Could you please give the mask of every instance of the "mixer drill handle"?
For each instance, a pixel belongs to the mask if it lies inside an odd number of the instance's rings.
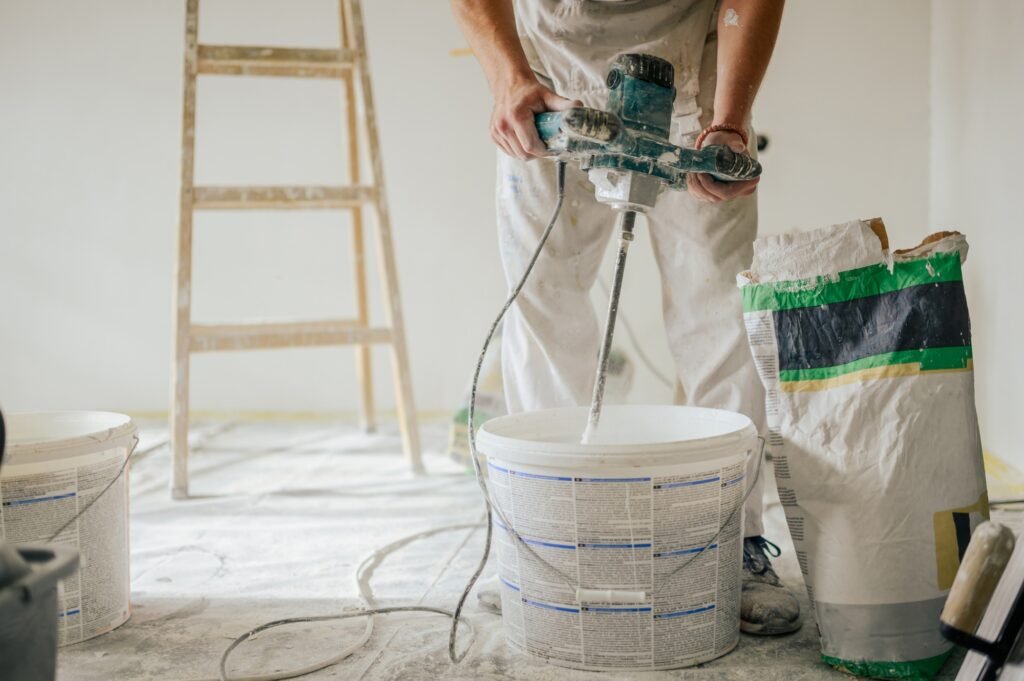
[[[711,145],[701,149],[704,159],[704,169],[692,172],[708,172],[723,181],[739,181],[748,180],[758,177],[761,173],[761,164],[746,153],[737,152],[725,145]]]
[[[725,145],[713,145],[698,149],[678,147],[667,140],[628,128],[619,116],[612,112],[582,107],[576,107],[562,112],[547,112],[535,115],[537,130],[550,155],[579,162],[584,170],[594,167],[615,167],[655,176],[671,187],[679,189],[685,186],[685,175],[689,173],[708,173],[723,181],[748,180],[761,175],[761,166],[756,160]]]
[[[556,153],[569,150],[570,139],[600,145],[610,145],[618,139],[622,131],[623,126],[620,118],[613,113],[585,107],[575,107],[561,112],[547,112],[535,115],[535,121],[539,136],[549,150]]]

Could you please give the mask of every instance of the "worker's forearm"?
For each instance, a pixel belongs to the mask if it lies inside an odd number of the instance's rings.
[[[784,0],[723,0],[720,9],[717,29],[718,35],[717,80],[714,109],[714,123],[740,127],[746,123],[772,54],[783,12]]]
[[[512,0],[450,0],[457,23],[469,41],[470,46],[481,65],[493,92],[510,87],[519,82],[535,79],[524,52],[517,32]]]

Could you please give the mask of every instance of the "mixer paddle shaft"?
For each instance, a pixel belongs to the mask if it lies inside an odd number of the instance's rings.
[[[605,384],[619,301],[628,250],[633,238],[633,232],[636,216],[636,211],[622,211],[619,220],[620,233],[619,246],[616,262],[602,344],[600,349],[590,410],[586,429],[581,442],[585,444],[591,440],[599,424],[602,407]]]

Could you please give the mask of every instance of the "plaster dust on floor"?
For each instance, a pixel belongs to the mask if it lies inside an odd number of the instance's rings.
[[[482,520],[483,504],[474,478],[444,454],[448,424],[427,424],[423,429],[428,474],[417,477],[408,472],[396,431],[367,436],[354,427],[323,422],[205,424],[190,459],[193,499],[172,502],[166,481],[170,465],[164,428],[141,423],[142,452],[131,468],[131,560],[133,617],[112,633],[59,651],[59,681],[193,681],[216,678],[219,655],[234,638],[267,621],[288,617],[329,614],[359,607],[356,567],[375,550],[413,534],[448,525],[476,525]],[[499,617],[479,607],[473,594],[465,611],[476,631],[475,645],[462,664],[453,667],[447,658],[448,619],[434,614],[381,615],[366,646],[338,665],[302,678],[363,680],[417,679],[488,680],[506,679],[623,681],[639,675],[615,672],[583,672],[554,667],[507,649]],[[438,533],[407,544],[384,558],[372,574],[372,589],[379,606],[424,604],[452,609],[479,558],[485,531],[480,527]],[[778,638],[743,636],[735,652],[699,667],[663,672],[644,672],[642,679],[742,679],[775,680],[850,679],[820,664],[814,622],[809,618],[800,633]],[[261,633],[235,651],[228,671],[233,677],[301,667],[334,654],[361,637],[366,622],[358,619],[286,627]],[[768,505],[766,535],[784,548],[776,566],[808,607],[778,501]],[[951,664],[940,678],[954,678],[956,665]]]

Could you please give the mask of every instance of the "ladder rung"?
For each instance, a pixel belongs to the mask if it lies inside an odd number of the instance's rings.
[[[213,325],[191,325],[191,352],[199,352],[264,349],[303,346],[347,345],[390,343],[392,338],[390,328],[370,328],[351,320],[324,320],[318,321]]]
[[[373,187],[361,186],[239,186],[198,186],[193,188],[193,208],[198,209],[332,209],[357,207],[373,199]]]
[[[213,45],[198,45],[198,57],[197,72],[201,74],[305,77],[338,78],[354,65],[354,51],[346,49],[301,49],[253,46]]]

